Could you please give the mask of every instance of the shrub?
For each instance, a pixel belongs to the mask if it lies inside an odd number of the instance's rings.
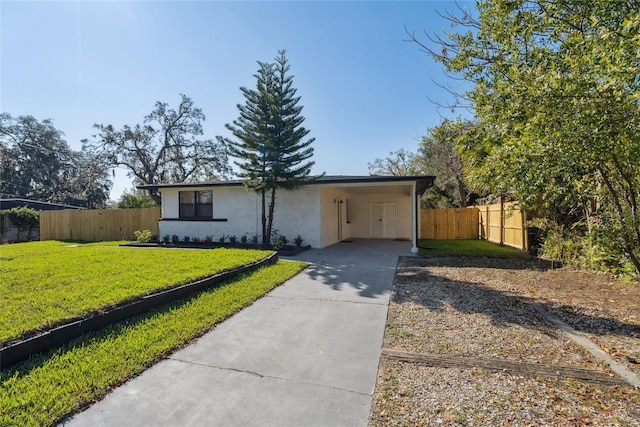
[[[164,243],[169,243],[171,240],[171,238],[169,234],[165,234],[167,235],[164,235],[162,239]]]
[[[13,224],[17,228],[19,240],[31,240],[31,236],[33,229],[39,228],[39,213],[34,209],[24,206],[22,207],[16,207],[11,209],[0,211],[0,214],[7,214],[9,218],[9,222]],[[28,233],[27,234],[25,239],[24,232]]]
[[[214,238],[210,235],[206,235],[203,240],[204,243],[207,244],[211,243],[213,239]]]
[[[241,236],[240,241],[242,244],[246,244],[247,242],[247,237],[248,236],[245,235]]]
[[[147,196],[138,195],[132,194],[123,194],[117,204],[117,208],[121,209],[128,208],[143,208],[156,207],[157,205],[155,201],[151,197]]]
[[[191,240],[190,236],[185,235],[183,238],[183,240],[186,244],[187,243]]]
[[[273,244],[274,249],[278,250],[283,248],[288,242],[288,241],[285,236],[281,235],[278,235],[276,239],[274,245]]]
[[[294,240],[296,247],[301,247],[303,240],[299,234]]]
[[[219,242],[221,243],[225,243],[226,237],[224,234],[219,238]]]
[[[236,236],[234,235],[230,236],[229,235],[229,240],[231,244],[235,244],[237,240]]]
[[[178,243],[180,240],[178,235],[174,234],[171,237],[171,241],[174,243]]]
[[[151,231],[147,229],[143,230],[138,230],[134,231],[134,236],[136,237],[136,241],[139,243],[147,243],[151,241],[152,235]]]
[[[615,215],[608,212],[601,212],[601,216],[592,218],[592,225],[591,230],[592,240],[598,251],[598,262],[604,266],[607,270],[617,275],[640,279],[640,271],[637,270],[632,261],[633,255],[637,258],[640,254],[640,249],[632,245],[631,252],[628,251],[622,236],[625,225]]]
[[[634,276],[634,269],[632,263],[619,252],[619,244],[607,223],[602,217],[588,217],[581,221],[577,221],[568,226],[545,220],[540,221],[534,224],[543,230],[543,242],[540,249],[542,257],[554,261],[558,261],[565,265],[577,268],[605,271],[621,276]]]
[[[259,236],[256,234],[251,237],[251,243],[255,245],[256,244],[257,244],[259,240]]]

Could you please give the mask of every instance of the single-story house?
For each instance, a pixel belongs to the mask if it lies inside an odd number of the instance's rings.
[[[279,235],[284,236],[291,242],[300,234],[304,245],[321,248],[352,238],[379,239],[402,239],[412,241],[412,250],[417,252],[419,200],[425,190],[433,185],[435,177],[431,176],[324,176],[293,190],[278,189],[277,193],[273,229]],[[140,189],[156,189],[161,193],[162,210],[159,226],[161,238],[166,235],[202,239],[210,235],[215,242],[222,236],[235,236],[239,240],[244,234],[250,238],[261,234],[261,199],[259,194],[246,188],[241,180],[219,182],[142,185]]]
[[[76,206],[58,203],[47,202],[35,200],[19,198],[7,198],[5,199],[0,199],[0,210],[6,210],[18,207],[27,207],[38,211],[45,210],[53,210],[76,209],[83,209],[85,208]]]

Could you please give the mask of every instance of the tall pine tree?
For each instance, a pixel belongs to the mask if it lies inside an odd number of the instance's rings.
[[[226,144],[229,155],[239,159],[233,162],[242,170],[237,176],[246,179],[246,186],[261,195],[262,211],[262,243],[266,246],[270,245],[273,225],[277,188],[289,190],[315,179],[309,175],[314,162],[307,160],[313,156],[312,144],[315,138],[304,140],[310,131],[301,126],[305,119],[301,114],[303,107],[299,105],[300,97],[296,95],[297,90],[293,86],[293,76],[288,74],[290,68],[285,55],[286,51],[281,50],[273,63],[263,63],[258,61],[259,69],[254,76],[257,81],[256,89],[240,88],[245,98],[245,105],[238,105],[239,118],[226,126],[239,141],[234,141],[228,138],[221,138]]]

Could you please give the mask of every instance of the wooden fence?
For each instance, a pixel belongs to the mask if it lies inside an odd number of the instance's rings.
[[[480,220],[479,227],[480,238],[492,242],[511,246],[523,250],[528,250],[528,232],[526,222],[526,214],[519,209],[517,202],[510,202],[508,203],[500,203],[478,207]]]
[[[40,212],[40,240],[71,240],[94,241],[131,240],[134,238],[134,231],[148,229],[154,235],[159,235],[159,227],[158,220],[161,214],[161,210],[158,206],[154,208],[125,209],[85,210],[53,210]]]
[[[446,240],[465,239],[483,239],[492,242],[507,245],[523,250],[528,250],[528,243],[526,221],[526,217],[515,202],[511,202],[465,208],[435,209],[422,209],[420,216],[420,239]]]
[[[478,209],[472,208],[450,208],[448,209],[422,209],[420,220],[420,238],[425,239],[445,240],[468,239],[479,239],[479,213]]]

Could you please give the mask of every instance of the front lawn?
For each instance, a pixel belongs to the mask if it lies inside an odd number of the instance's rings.
[[[201,250],[121,247],[114,243],[73,244],[55,241],[44,241],[0,246],[0,340],[0,344],[93,312],[119,304],[153,292],[159,289],[189,282],[266,258],[270,252],[233,249]]]
[[[305,263],[281,261],[274,265],[263,268],[222,286],[204,291],[194,296],[173,302],[144,314],[80,338],[61,348],[44,355],[34,356],[28,361],[0,373],[0,426],[47,426],[54,425],[81,408],[98,400],[110,390],[138,374],[241,309],[299,272],[305,267]]]
[[[482,240],[429,240],[423,239],[418,241],[419,249],[419,255],[430,257],[461,256],[483,256],[493,258],[526,258],[530,257],[526,253],[511,247],[503,246]]]

